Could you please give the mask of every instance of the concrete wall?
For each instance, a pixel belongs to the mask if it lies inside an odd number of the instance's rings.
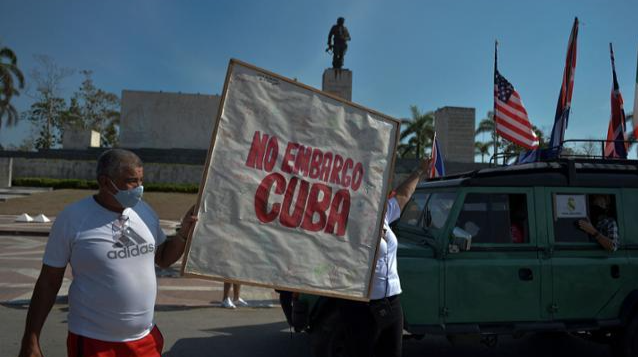
[[[38,159],[18,158],[14,158],[13,169],[13,178],[24,177],[53,178],[60,179],[81,179],[92,180],[96,178],[96,161],[76,160]],[[145,182],[154,183],[188,183],[199,184],[203,171],[203,165],[165,164],[167,163],[144,163],[144,178]]]
[[[66,179],[82,179],[91,180],[95,179],[96,160],[74,160],[27,158],[13,158],[13,177],[32,177]],[[203,165],[197,165],[145,162],[144,167],[144,178],[147,183],[176,183],[199,184],[203,173]],[[392,183],[395,187],[417,167],[419,161],[415,159],[397,159],[395,166],[395,177]],[[472,163],[464,163],[445,161],[447,175],[475,170],[481,168],[488,167],[488,164]],[[0,164],[4,160],[0,157]]]
[[[220,95],[209,95],[136,91],[123,90],[121,104],[120,147],[127,148],[137,148],[170,149],[175,148],[208,150],[210,143],[214,121],[215,122],[220,101]]]
[[[475,108],[448,107],[444,107],[436,110],[435,115],[435,128],[440,147],[443,154],[444,159],[453,162],[474,162],[474,156]]]

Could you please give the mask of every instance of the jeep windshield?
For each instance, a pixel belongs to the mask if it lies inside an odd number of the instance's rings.
[[[436,192],[419,190],[413,194],[411,199],[403,210],[402,215],[398,223],[403,226],[424,229],[427,233],[426,238],[432,239],[437,232],[444,227],[449,215],[453,204],[456,198],[457,192],[448,190],[444,192]]]

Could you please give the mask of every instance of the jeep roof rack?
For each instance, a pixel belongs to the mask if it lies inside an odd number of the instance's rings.
[[[562,149],[558,157],[554,156],[550,157],[541,157],[535,162],[546,162],[564,158],[575,159],[587,159],[613,161],[625,161],[628,159],[614,158],[606,157],[604,150],[607,143],[623,143],[628,149],[637,141],[633,139],[623,141],[617,140],[580,139],[572,139],[563,141]],[[490,166],[506,166],[518,163],[519,152],[510,153],[504,152],[491,156],[489,162]],[[584,147],[583,152],[570,147],[570,144],[580,144]],[[542,148],[541,151],[547,152],[552,148]],[[501,158],[502,164],[497,163]],[[511,159],[515,159],[513,163]]]
[[[420,187],[426,187],[483,186],[521,187],[538,186],[576,186],[599,187],[629,187],[638,188],[638,160],[620,159],[610,159],[570,157],[561,157],[551,160],[505,166],[497,166],[461,173],[440,178],[436,178],[420,184]]]

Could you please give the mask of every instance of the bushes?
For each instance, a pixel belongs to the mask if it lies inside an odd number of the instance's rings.
[[[66,179],[36,178],[16,178],[12,180],[12,186],[41,187],[51,187],[54,189],[97,189],[98,185],[96,180]],[[199,186],[195,184],[174,184],[152,183],[144,183],[144,190],[148,192],[167,192],[190,193],[197,193]]]

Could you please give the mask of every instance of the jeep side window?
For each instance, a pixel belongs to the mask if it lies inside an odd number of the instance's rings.
[[[517,243],[525,243],[529,241],[529,231],[526,196],[525,194],[505,194],[469,193],[466,197],[457,221],[456,225],[472,235],[472,243],[498,243],[502,244]]]
[[[602,221],[602,214],[597,211],[597,207],[594,201],[601,198],[608,203],[608,210],[605,215],[607,219],[617,222],[616,202],[615,195],[594,193],[590,194],[580,193],[557,193],[553,196],[554,238],[556,242],[587,243],[591,242],[595,244],[596,240],[578,227],[578,221],[582,219],[589,220],[594,227],[604,223]]]
[[[428,228],[441,229],[445,225],[456,196],[456,193],[450,192],[441,192],[439,193],[432,193],[427,201],[425,213],[422,228]]]
[[[426,203],[429,194],[424,192],[415,192],[402,212],[399,221],[400,224],[404,224],[416,227],[420,227],[421,220],[424,214],[424,210]]]

